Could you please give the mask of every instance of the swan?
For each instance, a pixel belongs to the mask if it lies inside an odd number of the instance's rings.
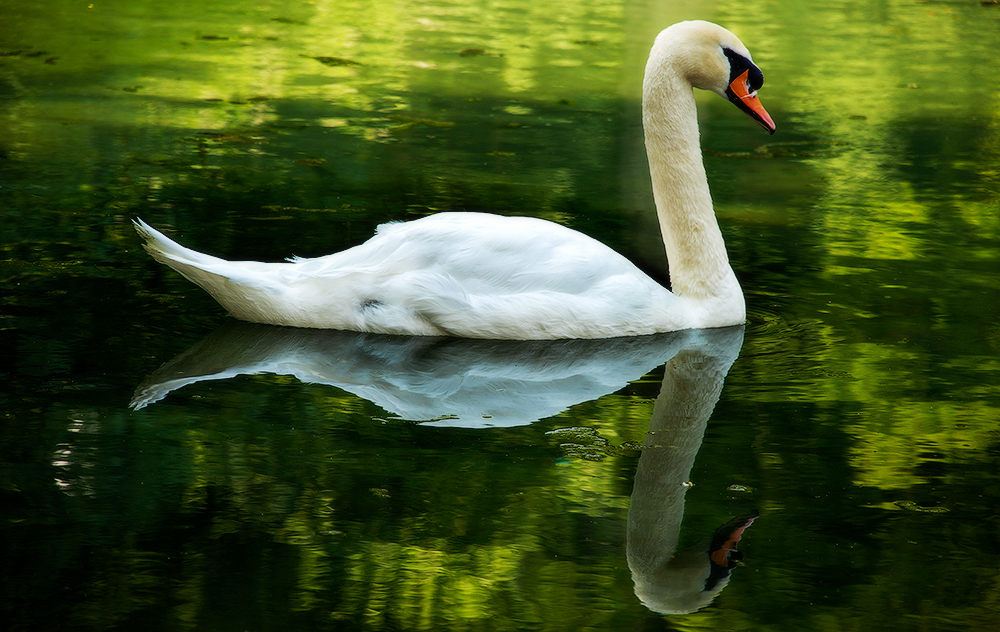
[[[726,29],[706,21],[686,21],[667,27],[655,38],[645,70],[642,101],[644,134],[657,215],[667,255],[672,292],[648,277],[624,257],[594,239],[566,227],[540,219],[467,212],[443,212],[412,221],[380,225],[371,240],[341,252],[317,258],[293,258],[284,263],[231,262],[184,248],[138,218],[134,223],[148,253],[210,293],[233,317],[256,323],[377,333],[496,339],[608,338],[741,324],[746,314],[743,293],[730,265],[714,212],[701,153],[693,88],[713,91],[735,104],[772,135],[776,126],[756,96],[764,77],[739,39]]]

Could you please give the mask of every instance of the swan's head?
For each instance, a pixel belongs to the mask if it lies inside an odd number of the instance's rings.
[[[775,130],[775,124],[758,99],[757,90],[763,85],[763,73],[753,62],[749,51],[738,38],[729,31],[715,24],[704,21],[687,21],[672,25],[658,35],[650,56],[650,63],[669,63],[681,73],[694,87],[712,91],[729,100],[747,114],[772,135]]]

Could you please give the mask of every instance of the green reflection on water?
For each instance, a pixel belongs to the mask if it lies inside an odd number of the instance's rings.
[[[592,629],[995,629],[1000,622],[996,573],[1000,206],[1000,142],[995,72],[1000,10],[977,3],[848,2],[696,3],[544,2],[180,2],[7,2],[0,39],[0,371],[5,616],[24,628],[77,628]],[[645,52],[658,29],[687,16],[711,18],[742,35],[768,79],[760,95],[779,126],[770,139],[712,95],[700,100],[706,164],[733,263],[747,291],[750,317],[746,338],[692,467],[678,548],[692,547],[734,515],[762,512],[741,542],[748,559],[711,606],[692,615],[661,618],[639,605],[626,561],[626,518],[644,440],[664,370],[529,426],[487,429],[435,428],[402,422],[347,390],[267,374],[194,384],[135,414],[125,408],[134,388],[161,364],[190,347],[226,319],[209,297],[145,258],[127,221],[134,214],[177,231],[193,247],[229,257],[273,260],[326,253],[364,240],[379,222],[455,208],[536,215],[571,225],[605,241],[662,278],[663,258],[651,216],[636,104]]]

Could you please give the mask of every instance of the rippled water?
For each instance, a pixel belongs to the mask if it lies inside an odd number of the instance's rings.
[[[995,75],[1000,9],[988,3],[812,1],[761,3],[488,2],[26,2],[0,0],[0,412],[1,616],[12,629],[993,630],[1000,626],[998,441],[1000,397],[1000,106]],[[230,258],[267,260],[323,254],[364,241],[378,223],[459,208],[545,217],[593,235],[664,279],[638,118],[639,85],[649,43],[661,27],[691,16],[717,21],[742,36],[767,78],[760,96],[779,127],[771,138],[714,94],[699,96],[703,145],[715,203],[750,313],[746,327],[601,342],[517,343],[416,339],[277,329],[235,323],[205,294],[143,253],[128,220],[138,215],[193,247]],[[743,565],[724,563],[736,547]]]

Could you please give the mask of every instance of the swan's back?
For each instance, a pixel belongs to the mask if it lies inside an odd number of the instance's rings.
[[[300,263],[300,270],[307,275],[328,275],[337,270],[377,270],[384,274],[398,274],[417,271],[429,271],[448,274],[472,294],[493,293],[504,295],[547,291],[570,294],[587,293],[602,277],[639,273],[633,264],[603,244],[585,235],[555,223],[531,217],[506,217],[482,213],[439,213],[413,222],[384,224],[378,227],[375,237],[363,244],[343,252]]]

